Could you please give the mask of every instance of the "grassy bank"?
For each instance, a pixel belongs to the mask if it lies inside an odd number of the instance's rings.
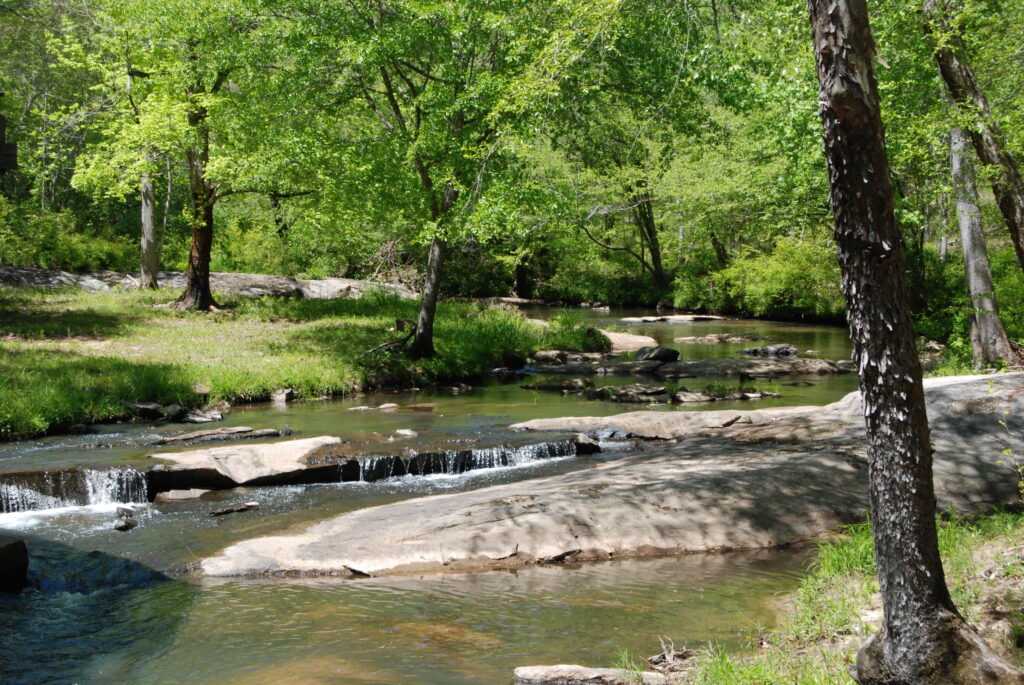
[[[761,648],[755,657],[737,657],[713,649],[702,654],[693,669],[681,676],[680,682],[704,685],[763,685],[779,683],[798,685],[853,684],[847,670],[859,647],[880,624],[881,612],[869,524],[850,526],[843,537],[822,545],[818,556],[788,608],[782,627],[774,634],[760,636]],[[957,607],[996,651],[1015,664],[1024,666],[1024,554],[1024,515],[999,513],[969,521],[953,520],[939,524],[940,546],[948,584]]]
[[[543,328],[529,323],[516,312],[484,308],[470,303],[440,303],[435,329],[436,358],[413,362],[389,348],[364,356],[365,351],[406,334],[393,331],[397,319],[415,320],[419,303],[376,292],[358,300],[317,300],[221,298],[222,311],[211,313],[182,312],[161,306],[174,296],[170,291],[90,293],[0,289],[0,439],[12,439],[63,430],[72,425],[125,417],[126,403],[144,401],[193,406],[222,399],[233,402],[265,400],[275,388],[292,388],[300,398],[340,395],[366,389],[408,387],[479,377],[495,366],[517,366],[535,350],[556,345],[564,348],[594,346],[595,341],[582,326],[569,321]]]

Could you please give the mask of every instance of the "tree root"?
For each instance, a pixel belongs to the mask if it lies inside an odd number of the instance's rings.
[[[903,654],[894,654],[884,626],[863,645],[849,674],[860,685],[1024,685],[1024,675],[992,651],[975,629],[954,613],[949,612],[930,621],[924,621],[923,636],[914,650],[903,649]]]

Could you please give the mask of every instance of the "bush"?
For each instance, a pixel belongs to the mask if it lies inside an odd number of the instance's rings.
[[[50,212],[25,204],[14,207],[0,195],[0,263],[22,266],[38,266],[76,272],[101,269],[127,270],[136,268],[138,261],[138,245],[122,236],[118,236],[111,229],[95,230],[76,225],[76,217],[70,211]]]

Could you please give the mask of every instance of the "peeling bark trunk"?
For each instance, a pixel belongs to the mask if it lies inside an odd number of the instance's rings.
[[[893,197],[872,60],[875,54],[864,0],[808,0],[820,88],[819,99],[838,254],[855,358],[858,367],[868,441],[869,484],[875,548],[884,614],[883,627],[860,649],[853,675],[863,685],[1024,682],[1019,674],[989,652],[978,635],[960,618],[946,587],[937,544],[931,446],[921,378],[908,302],[900,237],[893,215]]]
[[[950,139],[950,151],[953,187],[957,202],[957,215],[960,232],[965,268],[965,279],[971,311],[969,318],[973,358],[976,366],[997,361],[1013,362],[1016,358],[1008,339],[999,315],[994,295],[994,289],[981,221],[973,164],[967,154],[966,136],[962,129],[953,129]]]
[[[428,258],[428,263],[420,309],[413,341],[409,353],[411,358],[416,359],[433,357],[436,353],[433,343],[433,328],[445,254],[447,245],[440,238],[434,238],[431,243]]]
[[[148,173],[141,176],[141,234],[140,257],[140,288],[158,289],[159,255],[159,245],[156,227],[155,212],[155,191],[152,179]]]
[[[999,173],[993,184],[993,191],[998,205],[1007,225],[1019,264],[1024,270],[1024,246],[1021,235],[1024,225],[1024,180],[1011,153],[1007,148],[1002,131],[994,117],[973,70],[966,60],[963,43],[953,30],[943,9],[936,0],[925,0],[924,7],[926,19],[925,31],[930,34],[934,32],[942,34],[942,40],[934,52],[941,74],[950,94],[960,109],[974,116],[976,125],[971,128],[970,137],[979,158],[986,164],[996,167]]]

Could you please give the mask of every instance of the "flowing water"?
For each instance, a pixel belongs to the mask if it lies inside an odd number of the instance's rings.
[[[148,504],[143,473],[154,461],[146,455],[187,448],[145,446],[158,437],[183,431],[180,425],[114,425],[99,427],[91,434],[0,444],[0,513],[0,536],[26,539],[30,548],[33,589],[16,596],[0,596],[0,675],[2,682],[233,683],[509,683],[513,666],[534,663],[612,664],[619,649],[645,654],[657,652],[657,635],[669,635],[680,645],[713,642],[732,649],[745,646],[754,630],[774,624],[776,597],[795,588],[809,553],[805,550],[610,562],[465,575],[433,575],[380,579],[196,580],[182,573],[187,565],[238,540],[302,530],[313,522],[358,509],[426,495],[460,491],[585,468],[643,446],[606,444],[603,453],[576,457],[557,436],[513,433],[506,427],[516,421],[550,416],[615,414],[638,407],[559,396],[494,381],[472,390],[394,393],[332,401],[235,408],[220,425],[291,428],[295,437],[338,434],[362,454],[361,481],[215,491],[195,500]],[[750,321],[719,321],[623,325],[618,318],[647,312],[580,311],[589,323],[643,333],[681,350],[683,359],[729,356],[754,344],[673,345],[672,338],[720,333],[756,333],[837,359],[849,358],[845,329]],[[832,402],[856,387],[855,376],[811,377],[812,387],[778,386],[784,397],[742,404],[743,408]],[[433,474],[391,477],[415,453],[447,454]],[[126,534],[112,529],[118,506],[132,508],[141,525]],[[211,510],[259,500],[258,510],[211,518]],[[659,407],[665,411],[720,409],[730,405],[717,403],[700,407]],[[710,382],[735,383],[735,379],[690,379],[697,389]],[[634,383],[634,378],[594,378],[599,383]],[[398,403],[392,411],[348,409]]]

